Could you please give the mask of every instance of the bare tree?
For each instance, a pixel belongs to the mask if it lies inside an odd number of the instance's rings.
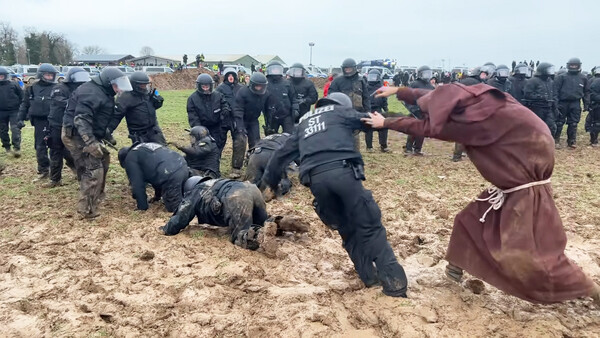
[[[17,57],[18,47],[19,41],[17,32],[11,27],[8,23],[0,22],[0,64],[11,65],[17,62]]]
[[[140,52],[140,56],[145,56],[154,55],[154,51],[151,47],[147,46],[145,46],[141,48]]]
[[[95,55],[104,53],[105,51],[102,47],[95,45],[92,45],[88,46],[82,47],[81,54],[86,55]]]

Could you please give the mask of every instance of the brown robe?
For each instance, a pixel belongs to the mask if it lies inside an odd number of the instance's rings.
[[[559,214],[554,202],[551,184],[545,184],[506,194],[503,206],[498,210],[490,210],[484,223],[479,220],[490,206],[487,202],[473,201],[456,216],[446,258],[451,263],[467,271],[473,275],[510,294],[535,303],[552,303],[591,295],[595,284],[579,267],[565,256],[566,236]],[[503,190],[551,178],[554,164],[554,141],[545,123],[532,112],[520,104],[512,97],[484,84],[467,87],[461,84],[443,85],[428,93],[423,91],[401,88],[397,98],[409,101],[418,97],[417,103],[425,115],[423,121],[408,117],[386,118],[384,127],[413,135],[430,137],[464,144],[467,154],[481,175],[495,186]],[[479,197],[484,198],[489,196],[487,189]]]

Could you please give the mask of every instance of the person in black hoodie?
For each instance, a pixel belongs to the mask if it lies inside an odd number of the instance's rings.
[[[289,133],[293,132],[295,116],[299,116],[299,108],[295,90],[291,83],[283,77],[283,67],[278,61],[273,61],[267,65],[266,72],[266,76],[268,81],[267,92],[267,99],[268,109],[264,111],[265,115],[265,135],[268,135],[279,132],[279,128],[282,127],[284,133]]]
[[[129,92],[125,92],[116,99],[116,116],[113,120],[109,128],[111,133],[115,130],[125,116],[130,139],[132,143],[139,142],[152,142],[166,145],[166,140],[157,120],[156,110],[162,107],[164,100],[151,85],[149,77],[143,72],[135,72],[129,77],[133,90]]]
[[[291,83],[296,93],[296,98],[299,107],[298,116],[294,116],[294,122],[298,123],[300,117],[310,111],[310,107],[318,100],[318,95],[314,83],[306,78],[306,71],[301,63],[294,63],[288,71],[291,78]]]
[[[77,88],[69,100],[63,119],[62,141],[73,157],[77,171],[81,173],[79,201],[77,211],[85,218],[93,218],[99,216],[97,208],[104,195],[104,189],[110,161],[110,154],[101,142],[110,136],[109,127],[115,115],[115,105],[114,96],[118,93],[132,90],[129,80],[117,67],[105,67],[99,75],[92,77],[92,81],[85,83]]]
[[[367,73],[368,92],[370,96],[373,93],[378,89],[384,85],[381,76],[381,72],[377,69],[372,69]],[[371,112],[376,111],[385,116],[388,111],[387,97],[371,98]],[[377,129],[381,152],[390,152],[387,143],[388,129]],[[368,129],[365,133],[365,140],[368,152],[373,152],[373,130]]]
[[[220,157],[221,153],[215,141],[211,136],[207,128],[203,126],[197,126],[189,129],[190,139],[190,146],[183,146],[173,142],[170,143],[185,154],[185,159],[193,175],[207,176],[213,178],[220,178]]]
[[[244,135],[236,132],[237,128],[234,124],[235,122],[233,118],[233,112],[235,105],[235,96],[242,87],[239,83],[237,74],[235,68],[226,68],[224,71],[224,81],[214,90],[222,94],[225,99],[229,104],[231,111],[229,114],[222,114],[221,129],[220,137],[225,144],[227,140],[227,132],[231,133],[234,153],[243,153],[245,150],[245,140]],[[232,168],[241,168],[243,164],[243,157],[239,158],[232,157]],[[240,163],[234,162],[236,161],[240,161]]]
[[[21,156],[20,150],[21,142],[21,131],[18,126],[19,120],[18,112],[23,98],[23,91],[17,83],[11,80],[9,71],[4,67],[0,67],[0,137],[3,147],[7,153],[11,153],[11,139],[8,132],[10,128],[12,138],[13,156],[17,158]]]
[[[54,85],[56,84],[58,71],[51,64],[41,64],[36,75],[38,81],[26,88],[23,102],[21,104],[19,114],[19,121],[30,120],[31,124],[34,128],[34,144],[36,152],[38,177],[34,181],[44,180],[48,178],[50,164],[48,150],[45,139],[48,128],[48,116],[50,109],[50,98]],[[21,128],[25,125],[20,121],[19,125]]]
[[[188,120],[191,128],[198,126],[203,126],[207,128],[210,134],[215,140],[220,151],[223,150],[226,140],[222,138],[221,132],[223,116],[229,116],[231,113],[231,108],[228,102],[221,93],[213,90],[213,80],[210,75],[205,73],[199,75],[196,81],[197,85],[197,90],[188,97],[187,106]]]
[[[69,99],[74,91],[81,85],[90,80],[89,73],[80,67],[71,67],[68,71],[63,82],[54,86],[50,98],[50,111],[48,116],[49,132],[46,141],[50,150],[50,181],[43,186],[50,188],[62,185],[61,179],[62,179],[63,160],[71,170],[75,170],[75,166],[73,158],[62,142],[61,136],[64,113]]]

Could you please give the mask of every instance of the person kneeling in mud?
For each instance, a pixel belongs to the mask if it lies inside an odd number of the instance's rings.
[[[213,179],[201,176],[193,176],[186,181],[184,187],[185,195],[180,205],[166,225],[158,228],[159,232],[165,235],[176,235],[186,227],[196,215],[198,222],[211,225],[229,228],[231,243],[254,251],[259,248],[258,234],[268,217],[264,200],[259,190],[254,184],[227,179]]]
[[[260,182],[269,161],[273,153],[284,144],[291,135],[287,133],[282,133],[280,134],[272,134],[262,139],[252,148],[248,152],[248,162],[246,172],[244,179],[258,186]],[[287,175],[287,171],[283,171],[276,191],[272,192],[278,195],[286,195],[290,190],[292,185]],[[265,188],[258,187],[264,192]]]
[[[126,171],[130,184],[133,198],[137,200],[137,209],[142,210],[147,210],[149,203],[158,201],[162,198],[167,211],[172,212],[176,209],[182,198],[182,192],[183,184],[189,176],[189,171],[185,161],[181,155],[158,143],[140,143],[135,144],[131,147],[124,147],[118,151],[118,156],[120,164]],[[153,187],[155,191],[155,197],[147,201],[146,187],[146,183],[150,183]]]
[[[181,151],[185,153],[185,159],[193,175],[207,176],[211,178],[220,178],[220,158],[221,154],[216,142],[211,136],[207,128],[203,126],[197,126],[189,129],[190,140],[191,146],[183,146],[173,142],[168,143]]]

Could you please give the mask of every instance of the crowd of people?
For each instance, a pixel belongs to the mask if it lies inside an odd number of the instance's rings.
[[[307,79],[304,65],[295,62],[285,74],[283,64],[273,61],[261,72],[254,72],[243,86],[234,68],[222,69],[223,82],[217,86],[212,76],[200,73],[186,106],[189,125],[190,144],[169,143],[159,125],[156,112],[165,103],[146,74],[137,71],[128,77],[115,67],[105,67],[99,75],[91,77],[83,68],[71,67],[62,83],[56,84],[58,71],[49,63],[39,66],[38,81],[24,90],[10,80],[8,71],[0,66],[0,136],[6,152],[20,158],[20,131],[28,120],[34,128],[38,181],[50,189],[62,185],[63,161],[74,172],[80,184],[77,211],[85,220],[99,216],[110,162],[109,148],[117,148],[112,134],[125,117],[131,145],[118,149],[119,164],[125,169],[138,210],[147,210],[150,204],[161,201],[172,216],[158,231],[165,235],[177,235],[196,216],[200,222],[228,228],[232,244],[252,250],[260,248],[260,231],[268,217],[265,196],[286,194],[292,187],[288,175],[297,172],[301,183],[314,195],[313,208],[325,225],[338,232],[359,276],[367,287],[381,286],[386,296],[407,297],[408,280],[387,239],[379,208],[371,192],[362,187],[365,177],[359,137],[363,131],[368,152],[373,152],[373,133],[377,131],[380,152],[390,152],[387,142],[388,128],[408,134],[404,154],[421,156],[425,136],[455,142],[454,160],[461,160],[465,151],[481,174],[494,185],[457,215],[447,254],[446,276],[460,283],[464,270],[508,293],[533,302],[552,303],[589,295],[600,303],[600,288],[564,255],[566,238],[550,187],[555,148],[559,148],[563,124],[567,124],[567,145],[574,149],[581,110],[590,111],[586,125],[595,146],[600,127],[600,72],[591,81],[581,73],[581,62],[576,57],[568,61],[565,73],[555,76],[554,65],[539,62],[533,74],[529,65],[517,64],[512,67],[488,63],[438,85],[430,66],[418,67],[414,80],[405,87],[384,86],[381,71],[372,68],[365,76],[358,73],[356,61],[348,57],[341,65],[342,73],[328,83],[324,97],[320,98],[313,82]],[[411,116],[387,117],[389,95],[396,95],[406,106]],[[229,138],[232,142],[231,177],[221,178],[221,156]],[[154,188],[154,196],[148,199],[146,185]],[[536,152],[538,160],[529,162],[528,155]],[[264,118],[262,139],[259,118]]]

